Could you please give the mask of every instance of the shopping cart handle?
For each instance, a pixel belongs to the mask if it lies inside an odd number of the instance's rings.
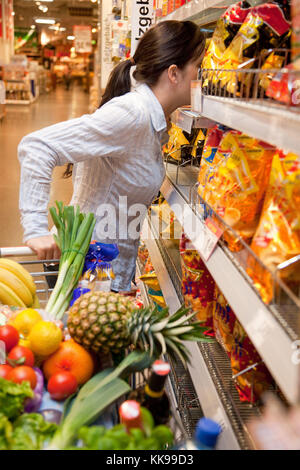
[[[35,255],[35,253],[31,248],[23,246],[19,247],[6,247],[0,248],[0,257],[19,256],[28,256]]]

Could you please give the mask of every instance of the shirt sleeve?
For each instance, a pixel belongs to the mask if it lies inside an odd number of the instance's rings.
[[[121,99],[116,99],[108,103],[93,113],[50,126],[25,136],[21,141],[18,147],[18,156],[21,167],[21,174],[19,204],[21,215],[21,220],[24,230],[24,243],[29,239],[49,234],[48,221],[48,207],[52,173],[55,166],[61,166],[68,163],[75,163],[89,159],[103,157],[120,158],[127,152],[132,139],[132,129],[139,126],[142,118],[142,110]]]

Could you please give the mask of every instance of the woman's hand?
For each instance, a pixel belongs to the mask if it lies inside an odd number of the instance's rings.
[[[36,253],[39,260],[45,260],[60,259],[60,251],[58,247],[55,242],[54,238],[51,234],[46,236],[43,236],[35,238],[29,239],[25,244],[30,248]]]

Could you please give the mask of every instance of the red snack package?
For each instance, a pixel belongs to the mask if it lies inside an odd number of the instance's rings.
[[[214,301],[213,316],[213,325],[215,336],[217,340],[221,345],[224,349],[228,356],[230,357],[234,342],[233,333],[234,328],[236,319],[235,315],[221,291],[219,289],[217,285],[215,285]]]
[[[257,364],[257,366],[249,371],[235,378],[235,384],[241,401],[253,403],[257,401],[265,391],[269,389],[272,382],[272,378],[262,360],[244,329],[237,319],[236,320],[233,332],[233,339],[234,341],[231,353],[231,364],[233,376],[243,371],[252,365]]]
[[[195,313],[197,310],[197,320],[203,322],[203,325],[208,327],[208,331],[207,334],[211,335],[213,323],[212,320],[215,282],[206,267],[199,254],[195,249],[188,238],[183,234],[181,239],[180,248],[182,272],[182,292],[184,296],[186,306],[191,308]]]

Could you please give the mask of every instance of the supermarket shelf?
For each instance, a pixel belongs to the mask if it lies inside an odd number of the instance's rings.
[[[300,375],[299,364],[292,360],[297,336],[290,330],[285,330],[269,307],[262,301],[246,278],[219,244],[206,263],[207,267],[228,301],[277,383],[289,402],[294,404],[299,402],[299,379]],[[204,226],[201,220],[193,211],[188,202],[189,186],[176,187],[167,176],[164,182],[161,191],[196,249],[201,252],[205,238]],[[190,185],[197,170],[190,167],[189,174],[185,178],[190,180]],[[183,180],[181,172],[180,180]]]
[[[300,121],[300,113],[296,111],[289,111],[268,101],[266,104],[241,101],[231,98],[225,98],[209,96],[203,96],[202,101],[202,108],[201,115],[207,118],[238,130],[251,136],[256,137],[288,152],[289,151],[298,154],[300,149],[300,139],[299,135]],[[197,109],[201,111],[201,103]]]
[[[177,21],[190,20],[196,22],[200,26],[208,25],[217,21],[219,18],[225,11],[232,2],[228,1],[214,0],[192,0],[168,15],[164,17],[159,18],[160,21],[169,20],[179,20]],[[248,0],[251,5],[254,6],[264,2],[264,0]]]
[[[179,108],[173,113],[172,118],[172,122],[186,132],[191,133],[192,128],[210,128],[215,125],[215,121],[210,120],[205,117],[199,115],[199,113],[189,110],[183,108]]]
[[[198,25],[208,24],[214,22],[218,19],[228,6],[230,2],[226,1],[216,0],[192,0],[192,1],[179,8],[165,17],[162,17],[161,20],[176,20],[180,21],[185,20],[191,20],[196,21]]]
[[[216,389],[213,381],[197,344],[188,341],[186,344],[191,356],[190,364],[188,367],[191,378],[205,416],[209,417],[219,422],[223,426],[223,431],[218,444],[219,449],[230,450],[239,450],[240,446],[233,430],[225,409]],[[148,219],[146,219],[143,228],[141,237],[147,247],[161,287],[166,302],[169,307],[170,313],[174,313],[182,305],[163,260],[158,246],[153,233],[149,224]]]

